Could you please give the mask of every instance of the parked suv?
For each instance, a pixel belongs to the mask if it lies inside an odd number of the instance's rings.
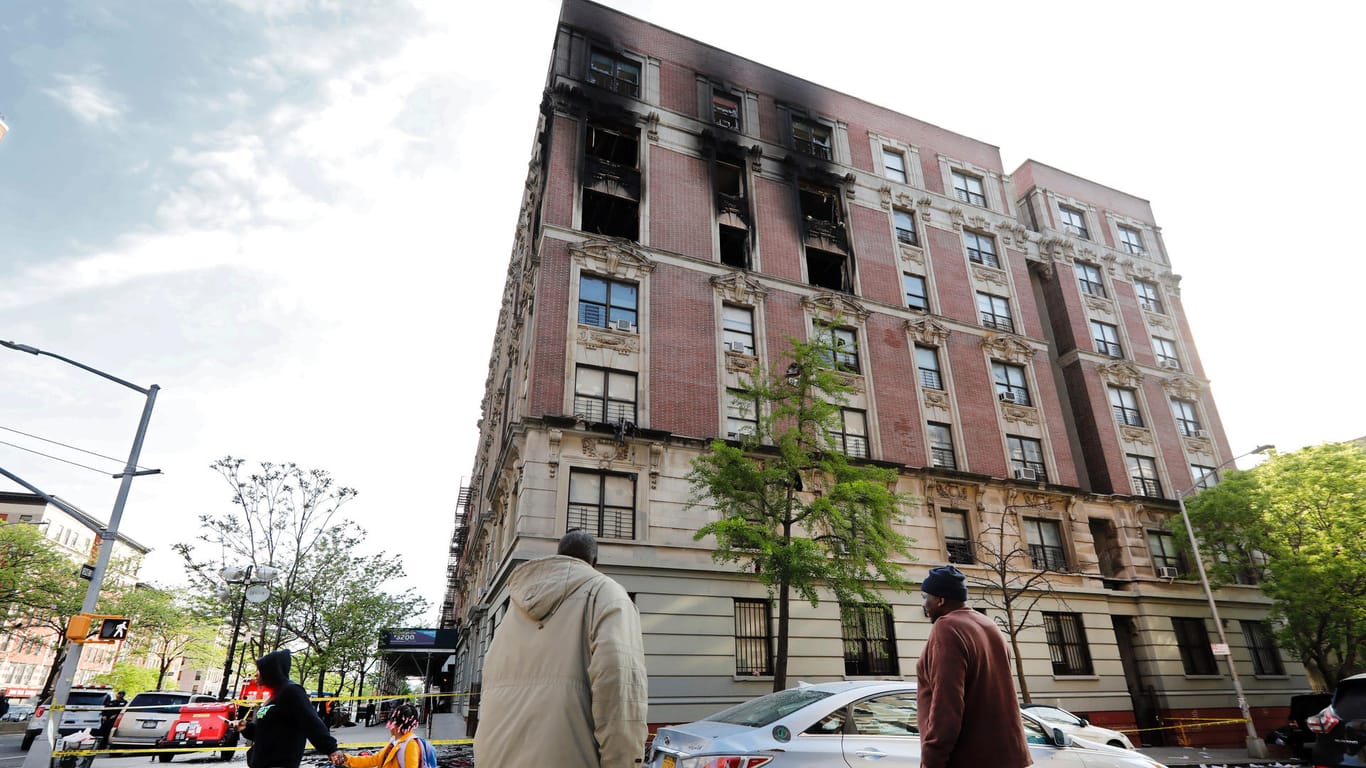
[[[59,736],[64,736],[87,728],[94,734],[100,727],[102,710],[113,698],[111,688],[107,686],[101,687],[82,686],[72,688],[69,693],[67,707],[63,712],[59,724]],[[21,743],[21,749],[27,751],[48,726],[48,722],[51,709],[50,696],[35,708],[29,721]]]
[[[1366,766],[1366,715],[1366,674],[1360,674],[1340,680],[1329,706],[1307,720],[1309,728],[1318,735],[1313,748],[1313,765],[1334,768],[1348,766]]]
[[[181,706],[189,703],[214,702],[214,697],[182,691],[173,690],[145,692],[135,695],[123,712],[119,714],[115,721],[109,737],[109,747],[114,750],[125,749],[155,748],[159,741],[167,737],[171,724],[178,719]]]

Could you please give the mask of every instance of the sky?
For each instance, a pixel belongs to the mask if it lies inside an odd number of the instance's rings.
[[[74,359],[144,387],[161,386],[140,464],[164,473],[135,479],[120,531],[152,548],[142,576],[168,586],[184,578],[171,544],[195,539],[199,515],[232,513],[230,488],[208,466],[225,455],[319,468],[360,493],[342,511],[369,532],[364,551],[402,559],[409,577],[395,589],[417,589],[437,609],[444,589],[446,553],[458,492],[471,470],[493,335],[559,9],[548,0],[496,3],[306,0],[144,0],[128,2],[9,0],[0,14],[0,112],[10,129],[0,142],[0,336]],[[1366,168],[1357,101],[1366,62],[1358,37],[1366,11],[1349,3],[1006,2],[798,5],[757,2],[610,0],[604,4],[744,57],[1000,147],[1007,173],[1030,158],[1151,201],[1233,451],[1271,442],[1282,451],[1366,435],[1360,388],[1366,363],[1355,348],[1366,265],[1354,233]],[[56,361],[0,348],[0,468],[107,519],[143,403],[141,395]]]

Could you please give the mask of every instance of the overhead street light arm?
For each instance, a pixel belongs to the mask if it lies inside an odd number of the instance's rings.
[[[39,349],[30,345],[18,343],[11,341],[0,341],[0,346],[31,354],[52,357],[116,383],[145,395],[149,395],[152,390],[160,389],[157,385],[152,385],[151,389],[141,387],[125,380],[66,357]]]

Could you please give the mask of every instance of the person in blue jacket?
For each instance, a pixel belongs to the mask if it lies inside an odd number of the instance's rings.
[[[253,719],[234,723],[237,730],[254,743],[246,755],[249,768],[297,768],[303,758],[305,739],[320,753],[326,753],[333,764],[342,763],[344,757],[303,687],[289,679],[291,655],[287,648],[265,655],[256,662],[258,683],[272,692],[270,697],[256,709]]]

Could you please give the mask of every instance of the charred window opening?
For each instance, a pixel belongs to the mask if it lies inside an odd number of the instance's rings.
[[[741,127],[740,116],[740,100],[733,94],[715,91],[712,98],[712,121],[718,126],[739,132]]]
[[[745,189],[744,163],[741,158],[721,154],[714,163],[713,176],[716,192],[720,253],[721,262],[728,266],[745,269],[750,268],[750,238],[751,234],[749,206]]]
[[[584,152],[584,180],[581,229],[587,232],[636,240],[639,236],[639,205],[641,181],[638,166],[638,130],[632,126],[594,119],[588,124]]]
[[[616,56],[595,48],[591,52],[587,79],[589,83],[606,89],[620,95],[638,98],[639,93],[641,66],[637,63],[627,58]]]
[[[808,284],[834,291],[849,292],[852,282],[848,273],[848,258],[842,254],[807,247],[806,256]]]
[[[807,119],[794,117],[792,121],[792,131],[794,148],[802,153],[829,161],[832,157],[831,131],[829,127],[818,122]]]
[[[842,253],[847,253],[848,248],[840,199],[838,192],[835,188],[802,181],[799,186],[799,197],[803,226],[803,235],[809,247],[813,246]]]

